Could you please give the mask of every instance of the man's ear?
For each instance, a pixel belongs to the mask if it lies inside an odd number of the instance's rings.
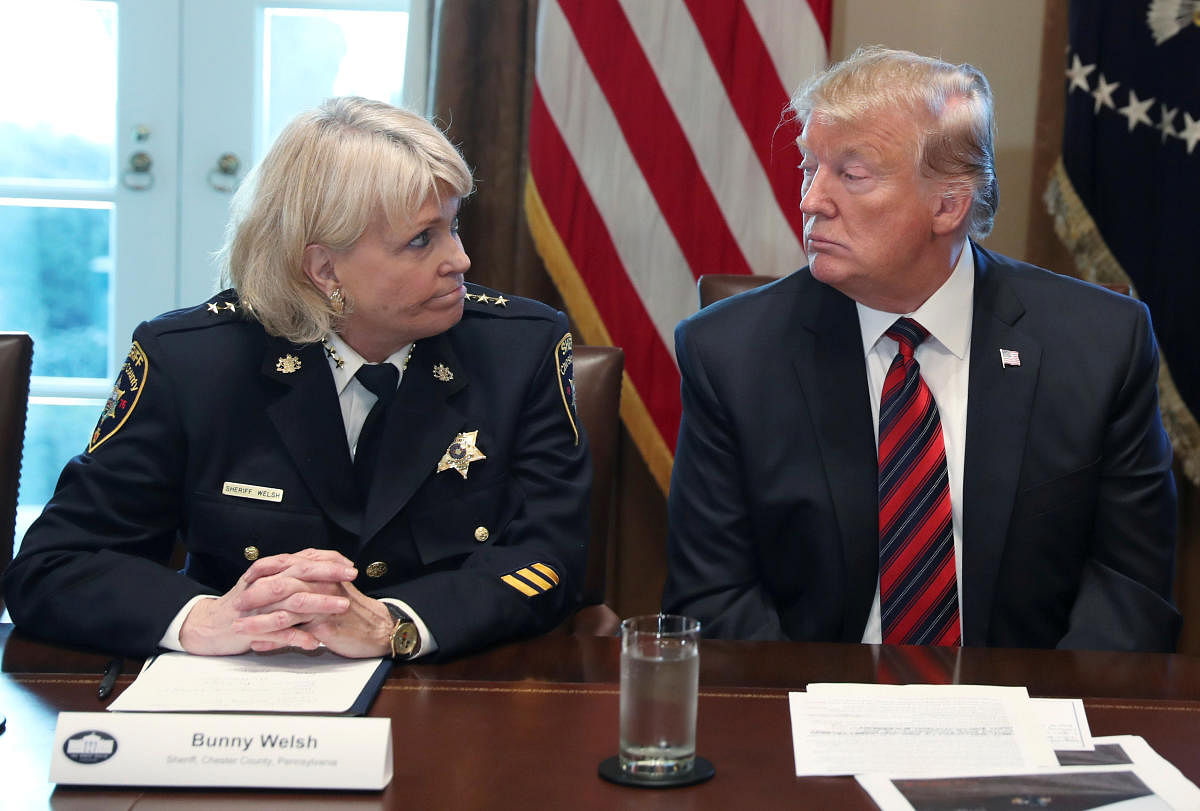
[[[317,288],[327,297],[335,290],[339,288],[341,284],[337,276],[333,252],[326,246],[314,243],[305,246],[302,255],[302,268],[304,273]]]
[[[934,234],[940,236],[951,234],[958,230],[966,220],[969,214],[973,198],[968,189],[962,189],[946,188],[934,201],[933,221],[932,228]]]

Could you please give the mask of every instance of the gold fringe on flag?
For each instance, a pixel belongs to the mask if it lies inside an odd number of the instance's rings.
[[[583,343],[594,345],[613,345],[611,337],[579,272],[545,209],[532,175],[527,175],[524,196],[526,217],[537,249],[582,335]],[[663,494],[668,494],[673,456],[626,370],[623,374],[620,408],[621,418]]]
[[[1077,194],[1060,157],[1052,171],[1044,198],[1048,211],[1054,217],[1056,233],[1073,255],[1077,266],[1085,279],[1095,282],[1130,285],[1131,295],[1137,296],[1135,286],[1108,247],[1090,214]],[[1178,392],[1165,359],[1160,356],[1159,379],[1159,402],[1164,425],[1186,476],[1200,487],[1200,426]]]

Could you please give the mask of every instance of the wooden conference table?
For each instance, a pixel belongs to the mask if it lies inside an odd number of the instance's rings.
[[[716,778],[698,786],[667,790],[632,789],[607,783],[596,776],[597,763],[617,751],[619,654],[617,639],[558,635],[514,643],[450,663],[396,667],[369,714],[392,718],[396,768],[392,782],[383,793],[56,788],[45,781],[57,711],[93,711],[104,707],[95,692],[107,656],[41,644],[0,626],[4,671],[0,678],[0,712],[8,716],[8,728],[0,737],[0,806],[7,808],[105,809],[146,808],[313,808],[500,809],[613,809],[874,808],[873,803],[851,778],[795,778],[786,694],[817,681],[1025,684],[1034,696],[1083,697],[1094,735],[1139,734],[1194,782],[1200,783],[1200,658],[1176,655],[988,649],[944,649],[842,644],[702,642],[697,749],[716,766]],[[137,664],[130,662],[112,697],[130,683]]]

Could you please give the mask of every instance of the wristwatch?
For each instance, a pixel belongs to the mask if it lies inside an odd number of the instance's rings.
[[[389,612],[395,621],[390,638],[390,644],[391,654],[394,659],[408,659],[415,658],[420,650],[420,637],[417,627],[411,618],[399,607],[389,602],[385,602]]]

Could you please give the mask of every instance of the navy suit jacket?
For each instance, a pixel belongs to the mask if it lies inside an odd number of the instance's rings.
[[[1180,619],[1171,602],[1175,543],[1175,493],[1170,450],[1157,407],[1157,351],[1147,309],[1135,300],[973,247],[976,267],[963,486],[962,610],[965,645],[1174,650]],[[676,351],[682,375],[683,414],[669,498],[668,574],[663,608],[701,618],[707,635],[726,638],[861,641],[878,578],[877,456],[856,303],[813,278],[806,268],[769,285],[712,305],[677,326]],[[1017,350],[1021,366],[1002,366],[999,349]]]
[[[472,285],[462,321],[443,334],[418,341],[387,417],[370,494],[358,493],[330,365],[320,344],[299,346],[268,335],[257,322],[241,317],[231,290],[200,306],[162,316],[137,327],[135,345],[88,451],[69,462],[45,511],[30,529],[5,577],[5,595],[17,627],[52,640],[142,655],[152,652],[172,618],[193,595],[225,593],[256,557],[311,548],[336,549],[357,564],[357,586],[370,597],[399,597],[419,614],[437,640],[440,658],[554,627],[577,603],[585,564],[591,467],[585,439],[578,435],[569,384],[570,343],[565,316],[538,302],[512,297],[502,305],[480,288]],[[470,464],[467,477],[437,467],[458,433],[478,430],[476,446],[487,458]],[[229,494],[226,482],[281,491],[278,502]],[[188,550],[182,573],[166,566],[177,538]]]

